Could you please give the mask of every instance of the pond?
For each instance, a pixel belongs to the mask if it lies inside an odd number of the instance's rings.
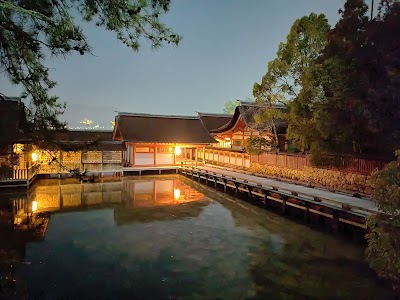
[[[344,238],[319,232],[297,223],[239,200],[232,199],[178,175],[126,178],[120,181],[105,181],[97,183],[79,183],[74,180],[55,180],[39,181],[29,194],[2,194],[0,200],[0,298],[19,299],[279,299],[394,299],[389,288],[379,282],[364,260],[364,245],[358,245]]]

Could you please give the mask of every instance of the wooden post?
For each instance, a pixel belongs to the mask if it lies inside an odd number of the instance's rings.
[[[157,146],[155,146],[154,149],[154,166],[156,166],[157,158]]]
[[[282,213],[285,214],[286,212],[286,200],[285,199],[281,199],[283,200],[282,203]]]
[[[61,178],[62,166],[62,151],[59,151],[59,170],[60,176]],[[29,179],[28,176],[27,179]]]
[[[103,178],[103,166],[104,160],[103,155],[103,151],[101,151],[101,170],[100,177]]]
[[[136,158],[136,147],[133,143],[132,146],[133,149],[132,154],[132,166],[135,166],[136,164],[136,160],[135,162]]]
[[[306,210],[304,212],[304,220],[307,224],[309,221],[309,207],[308,203],[305,203]]]
[[[176,144],[173,148],[173,158],[174,156],[173,164],[176,165],[176,153],[175,152]]]

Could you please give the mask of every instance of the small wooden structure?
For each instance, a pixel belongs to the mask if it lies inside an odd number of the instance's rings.
[[[215,142],[203,125],[198,117],[192,116],[173,116],[142,114],[128,113],[119,113],[115,119],[115,126],[113,136],[113,140],[124,142],[127,150],[124,156],[124,163],[125,167],[140,167],[171,166],[180,165],[182,161],[198,161],[198,153],[210,144]]]
[[[85,172],[89,177],[94,174],[102,176],[105,174],[122,174],[123,170],[122,158],[125,147],[122,142],[112,140],[112,131],[63,131],[56,133],[57,143],[61,144],[64,148],[77,149],[73,151],[54,150],[35,148],[31,152],[35,154],[35,163],[39,165],[38,174],[44,174],[48,175],[53,174],[69,174],[73,170],[79,173]]]

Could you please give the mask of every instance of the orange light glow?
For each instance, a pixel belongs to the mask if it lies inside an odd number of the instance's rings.
[[[177,155],[181,155],[181,148],[178,146],[176,146],[175,149],[175,154]]]
[[[181,193],[180,189],[176,188],[174,190],[174,198],[175,200],[179,200]]]
[[[36,153],[32,153],[31,155],[33,163],[34,162],[36,162],[38,158],[38,154]]]
[[[32,212],[35,212],[37,209],[37,201],[33,201],[32,204]]]

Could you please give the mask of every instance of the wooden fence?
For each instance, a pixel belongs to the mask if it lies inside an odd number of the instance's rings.
[[[319,168],[338,170],[346,172],[358,173],[365,175],[369,175],[376,170],[382,169],[389,161],[383,160],[376,160],[359,157],[335,155],[325,155],[325,164]],[[299,154],[277,153],[263,153],[258,155],[251,155],[251,163],[259,163],[259,164],[283,167],[300,170],[308,166],[312,167],[315,166],[311,163],[310,154]]]
[[[300,170],[307,166],[311,166],[310,159],[310,155],[306,154],[300,155],[293,155],[285,153],[264,153],[257,155],[251,155],[251,163],[256,163],[288,168]]]

